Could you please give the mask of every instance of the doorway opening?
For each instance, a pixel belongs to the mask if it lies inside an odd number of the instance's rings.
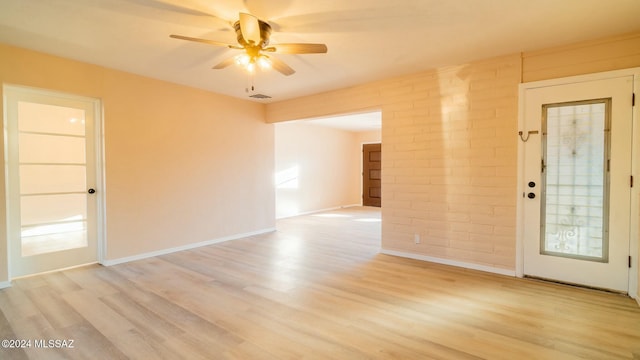
[[[381,112],[376,110],[330,117],[298,120],[275,124],[275,149],[276,219],[352,206],[362,206],[362,144],[381,143]]]

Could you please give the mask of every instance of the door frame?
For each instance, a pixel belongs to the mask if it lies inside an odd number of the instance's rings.
[[[526,139],[530,131],[540,130],[532,128],[525,128],[525,110],[524,101],[527,90],[532,89],[551,86],[563,85],[602,80],[623,76],[634,76],[633,92],[640,95],[640,67],[634,68],[618,70],[567,77],[523,83],[519,84],[518,133],[516,134],[518,143],[517,186],[516,259],[516,277],[524,277],[524,247],[525,215],[524,211],[525,199],[522,195],[526,190],[525,168],[524,145],[522,138]],[[635,299],[638,297],[638,257],[640,257],[638,236],[640,235],[640,181],[631,188],[630,233],[630,242],[631,268],[629,268],[629,281],[628,292],[629,296]],[[640,180],[640,125],[633,126],[640,118],[640,105],[636,104],[632,110],[632,160],[631,175],[636,179]],[[530,134],[535,137],[541,134]]]
[[[106,254],[106,196],[104,162],[104,139],[103,105],[101,99],[73,94],[65,92],[12,84],[3,84],[2,90],[3,96],[3,111],[4,153],[4,162],[5,190],[6,200],[5,205],[7,227],[5,231],[7,254],[6,263],[9,284],[13,278],[11,268],[12,241],[10,237],[12,231],[10,218],[13,214],[9,204],[9,199],[13,191],[9,177],[14,175],[9,173],[9,147],[7,129],[8,123],[7,92],[35,93],[46,96],[63,97],[68,99],[91,103],[93,109],[94,123],[94,133],[92,138],[95,146],[95,154],[94,159],[95,163],[96,195],[96,231],[97,251],[96,258],[98,263],[103,264]]]

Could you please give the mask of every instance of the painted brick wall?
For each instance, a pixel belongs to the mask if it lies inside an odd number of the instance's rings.
[[[523,81],[527,82],[600,72],[621,69],[631,68],[640,66],[640,33],[633,33],[614,37],[578,43],[566,46],[525,53],[523,57]]]
[[[518,56],[510,56],[461,66],[446,68],[412,77],[410,81],[392,83],[382,87],[382,95],[386,102],[383,109],[383,248],[393,250],[507,269],[514,269],[515,237],[517,143],[515,138],[517,118],[517,88],[520,76],[520,60]],[[420,245],[413,242],[416,235],[421,237]]]
[[[640,66],[640,32],[555,48],[517,54],[397,78],[266,105],[267,122],[275,122],[359,111],[369,109],[383,109],[383,247],[387,249],[510,270],[515,268],[515,249],[517,150],[517,83]],[[414,244],[414,234],[421,235],[422,244]]]
[[[518,85],[521,74],[519,54],[445,68],[294,100],[267,105],[267,120],[272,122],[372,108],[381,108],[383,116],[382,140],[383,146],[383,202],[382,247],[386,249],[512,270],[515,266],[515,241],[517,146],[516,138]],[[420,234],[421,244],[414,244],[414,234]]]

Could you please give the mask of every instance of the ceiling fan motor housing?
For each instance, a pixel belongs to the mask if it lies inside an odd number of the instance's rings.
[[[262,48],[266,47],[269,43],[269,40],[272,30],[271,26],[268,23],[261,20],[258,20],[260,31],[260,44],[253,44],[253,46],[258,46]],[[243,47],[252,46],[252,44],[247,43],[242,34],[240,23],[240,21],[236,21],[233,26],[237,36],[237,40],[239,44],[243,46]]]

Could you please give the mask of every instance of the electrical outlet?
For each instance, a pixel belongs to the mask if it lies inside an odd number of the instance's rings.
[[[421,242],[421,238],[420,234],[416,233],[414,235],[414,240],[415,244],[420,244]]]

